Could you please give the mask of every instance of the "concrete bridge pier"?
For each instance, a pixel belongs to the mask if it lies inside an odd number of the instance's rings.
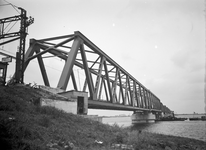
[[[155,112],[156,120],[160,120],[163,116],[163,113],[161,112]]]
[[[134,112],[131,117],[132,123],[133,124],[144,123],[148,123],[155,122],[156,118],[156,115],[151,112],[147,112],[146,111],[142,112]]]

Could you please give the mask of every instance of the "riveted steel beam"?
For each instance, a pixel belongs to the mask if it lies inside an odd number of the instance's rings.
[[[82,43],[82,40],[79,38],[75,38],[75,41],[74,39],[72,47],[71,49],[69,53],[68,52],[68,57],[63,70],[61,76],[57,87],[61,89],[66,90],[68,83],[72,70],[73,66],[74,66],[74,62],[77,54],[77,52],[81,43]],[[67,41],[63,42],[66,43],[66,42]],[[61,46],[63,44],[62,42]]]
[[[102,79],[104,86],[106,96],[106,100],[110,102],[112,101],[110,100],[108,95],[107,86],[105,82],[105,79],[103,77]]]
[[[88,86],[90,93],[90,97],[93,98],[94,98],[94,84],[92,78],[91,73],[88,67],[86,55],[85,53],[83,44],[80,44],[80,49],[83,63],[85,72],[86,78],[88,85]]]
[[[101,76],[101,79],[100,83],[101,81],[99,89],[98,100],[102,99],[101,98],[102,91],[103,83],[103,78]]]
[[[130,105],[134,106],[132,105],[134,104],[133,101],[133,97],[131,87],[130,83],[131,85],[130,80],[128,77],[128,85],[130,98]]]
[[[51,47],[49,47],[43,51],[35,55],[28,58],[27,59],[28,61],[33,59],[40,55],[42,55],[50,51],[51,50],[56,48],[62,45],[71,41],[72,40],[74,39],[72,38],[68,39],[67,39]],[[76,56],[75,55],[75,57],[76,57]],[[75,58],[74,57],[74,59],[75,59]]]
[[[113,101],[116,102],[117,101],[116,96],[117,80],[118,78],[118,69],[116,68],[115,80],[114,81],[112,84],[112,93]]]
[[[74,39],[74,34],[71,34],[69,35],[60,36],[48,38],[40,39],[37,41],[45,42],[46,41],[57,40],[67,38],[73,37],[70,39]]]
[[[122,98],[123,104],[127,103],[125,101],[124,92],[123,94],[123,89],[122,84],[123,86],[122,81],[122,79],[121,78],[119,69],[117,69],[118,77],[119,81],[120,93],[122,94],[120,94]]]
[[[100,79],[102,74],[102,70],[104,63],[105,59],[106,58],[102,57],[100,62],[98,72],[96,81],[95,85],[94,94],[94,98],[97,99],[98,89],[99,89]]]
[[[141,102],[140,101],[141,105],[140,103],[142,109],[143,108],[144,108],[143,100],[142,89],[140,84],[139,86],[139,90]]]
[[[76,81],[73,70],[72,69],[71,75],[74,89],[77,91],[78,91],[78,90],[77,86]],[[81,87],[80,86],[80,88],[81,88]]]
[[[109,78],[107,66],[106,61],[104,61],[105,77],[106,75],[107,82],[107,86],[109,93],[110,100],[109,98],[110,102],[114,103],[114,101],[112,95],[112,91],[110,83],[110,79]]]
[[[129,81],[128,76],[126,76],[125,89],[125,96],[124,94],[125,98],[125,104],[123,105],[128,105],[129,104],[129,100],[128,91],[128,79]],[[128,103],[128,104],[126,103],[127,101]]]
[[[133,83],[133,85],[132,98],[133,96],[132,100],[133,98],[132,105],[133,106],[138,106],[138,99],[136,89],[136,84],[134,80]]]
[[[4,42],[0,43],[0,46],[14,41],[20,39],[20,37],[16,37],[18,38],[14,38],[10,40],[8,40]]]
[[[42,75],[43,79],[45,85],[50,87],[49,81],[48,78],[44,64],[43,59],[42,61],[42,56],[40,55],[38,55],[37,58],[39,65]],[[38,47],[39,48],[35,50],[37,54],[40,53],[40,48]]]
[[[93,68],[94,65],[96,64],[101,64],[101,62],[99,63],[98,60],[100,59],[100,55],[94,62],[90,61],[93,63],[91,67],[90,68],[90,69]]]

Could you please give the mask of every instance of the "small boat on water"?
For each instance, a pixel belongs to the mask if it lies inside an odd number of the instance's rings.
[[[201,116],[201,120],[206,121],[206,116]]]
[[[184,121],[188,118],[180,118],[174,117],[168,116],[170,117],[163,117],[158,120],[155,121]]]
[[[201,120],[201,118],[194,117],[196,118],[189,118],[190,121],[194,121]]]
[[[201,118],[196,117],[190,118],[188,119],[191,121],[199,121],[197,120],[202,121],[200,120],[205,121],[206,121],[206,116],[201,116]]]

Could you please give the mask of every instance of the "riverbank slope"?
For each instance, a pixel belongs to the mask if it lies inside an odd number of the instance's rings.
[[[40,89],[36,89],[29,86],[0,86],[0,137],[1,147],[5,147],[5,149],[20,150],[31,150],[70,150],[74,149],[79,150],[109,150],[125,148],[138,150],[139,149],[158,149],[162,150],[165,149],[169,150],[178,149],[185,150],[187,149],[202,150],[206,148],[206,142],[185,138],[176,137],[137,131],[133,131],[129,128],[121,128],[117,126],[110,126],[75,115],[66,113],[51,107],[43,107],[39,106],[39,101],[41,97],[48,98],[57,98],[58,96],[44,91]]]

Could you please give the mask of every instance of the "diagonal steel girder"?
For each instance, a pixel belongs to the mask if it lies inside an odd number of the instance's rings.
[[[66,89],[67,85],[71,74],[74,63],[79,47],[82,42],[82,41],[80,38],[76,38],[73,43],[71,50],[68,54],[68,57],[63,70],[61,76],[57,87],[61,89],[67,90]]]

